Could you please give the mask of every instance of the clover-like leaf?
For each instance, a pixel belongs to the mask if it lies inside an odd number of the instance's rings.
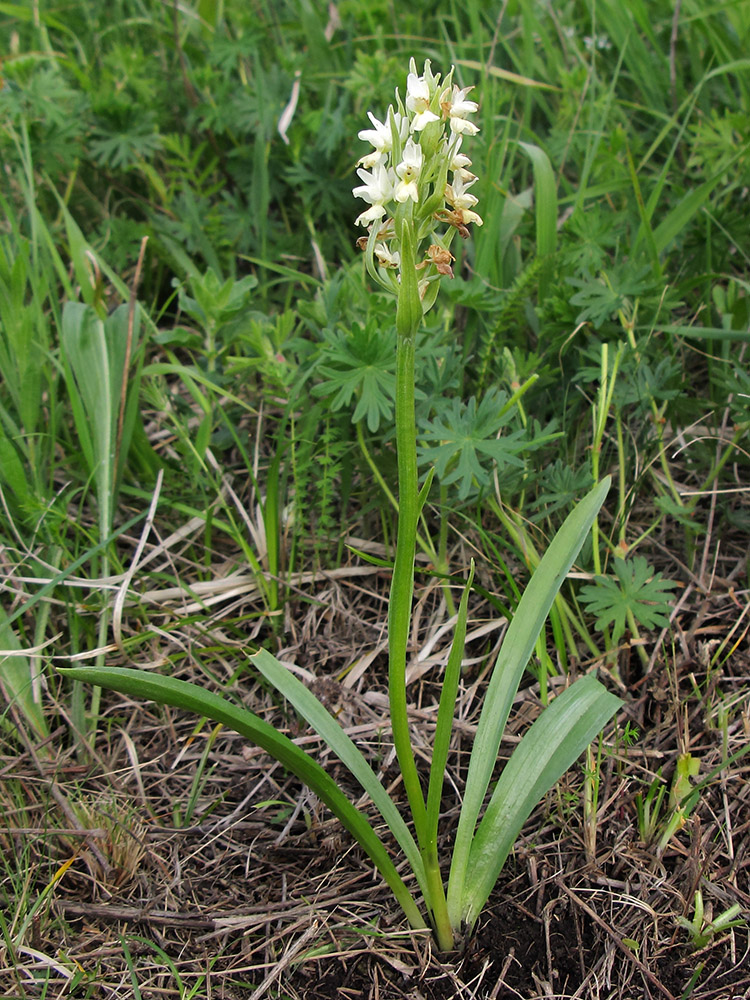
[[[677,586],[676,582],[664,579],[661,573],[655,573],[644,556],[635,556],[632,560],[614,559],[614,568],[617,579],[597,575],[594,584],[583,587],[580,596],[589,611],[597,615],[596,629],[603,630],[612,624],[612,638],[615,642],[624,634],[630,616],[646,629],[662,628],[668,626],[673,587]]]
[[[498,431],[510,422],[514,414],[513,410],[505,410],[506,396],[504,392],[492,388],[478,404],[473,396],[467,404],[455,397],[434,419],[426,422],[419,435],[423,442],[419,448],[419,461],[421,465],[434,466],[443,485],[460,481],[458,495],[461,500],[468,496],[473,486],[488,486],[491,481],[491,469],[487,460],[491,459],[501,469],[508,464],[520,468],[523,464],[518,454],[528,446],[523,429],[518,429],[498,437]]]
[[[320,396],[333,395],[330,406],[333,411],[349,406],[354,398],[356,402],[352,420],[355,424],[366,417],[368,429],[372,432],[378,431],[381,420],[389,421],[392,416],[395,391],[396,336],[394,327],[384,330],[373,318],[364,327],[354,322],[349,331],[335,330],[324,331],[325,340],[316,371],[326,380],[313,388],[314,394]]]
[[[583,278],[567,277],[566,282],[579,290],[570,297],[570,304],[582,307],[577,317],[577,322],[590,321],[594,328],[598,329],[621,308],[627,299],[638,297],[649,289],[649,268],[644,265],[638,266],[627,261],[596,277],[585,271]]]

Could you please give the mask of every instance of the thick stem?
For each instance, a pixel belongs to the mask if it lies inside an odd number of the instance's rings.
[[[415,339],[422,317],[422,307],[418,287],[415,254],[416,238],[410,212],[396,222],[400,229],[401,271],[397,311],[397,349],[395,413],[398,466],[398,532],[389,606],[389,696],[393,739],[425,869],[426,884],[424,889],[438,946],[441,951],[450,951],[454,944],[454,934],[449,917],[437,849],[436,831],[428,828],[426,805],[411,744],[407,706],[406,663],[411,624],[417,528],[424,498],[419,491],[414,400],[414,377]]]
[[[448,913],[446,896],[439,864],[436,840],[432,840],[421,852],[424,864],[428,890],[430,897],[429,901],[434,933],[440,952],[446,952],[453,950],[455,942],[454,931],[449,918]]]
[[[401,280],[397,310],[397,354],[395,411],[398,464],[399,513],[397,541],[389,605],[389,694],[393,739],[414,823],[418,842],[424,842],[426,808],[410,740],[406,688],[406,661],[410,629],[414,578],[414,567],[419,501],[414,403],[414,362],[415,338],[421,316],[421,309],[416,276],[413,226],[409,219],[402,222],[401,255]]]

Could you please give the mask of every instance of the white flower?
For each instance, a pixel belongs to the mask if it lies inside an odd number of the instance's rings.
[[[478,203],[478,199],[466,190],[473,184],[476,178],[467,182],[462,176],[458,174],[454,176],[452,185],[446,185],[445,194],[446,200],[457,210],[471,209]]]
[[[414,72],[409,72],[407,79],[407,85],[406,108],[415,114],[411,124],[412,131],[422,131],[430,122],[439,120],[438,116],[429,110],[430,100],[429,86],[424,76],[420,77]]]
[[[355,220],[355,225],[359,225],[366,226],[380,219],[386,214],[386,210],[384,206],[379,204],[373,204],[370,208],[361,213]]]
[[[584,36],[583,40],[585,48],[589,51],[596,49],[601,50],[606,50],[611,48],[611,42],[606,35],[597,36]]]
[[[472,163],[471,159],[460,151],[462,143],[462,137],[458,136],[455,140],[450,151],[451,158],[450,169],[456,171],[469,167]]]
[[[483,226],[483,219],[476,213],[470,210],[459,210],[464,224],[474,223],[478,226]]]
[[[441,107],[447,110],[447,114],[452,117],[456,117],[465,118],[467,114],[474,113],[478,110],[478,104],[473,101],[467,101],[466,96],[473,86],[461,89],[455,83],[450,95],[447,90],[441,95]]]
[[[460,216],[464,224],[472,222],[480,226],[484,223],[479,215],[471,210],[478,203],[478,199],[466,189],[475,182],[476,178],[471,174],[471,180],[467,180],[458,172],[454,174],[453,183],[445,187],[445,198]]]
[[[374,255],[377,259],[380,266],[388,268],[398,268],[400,264],[400,256],[399,251],[391,252],[385,243],[380,242],[375,244],[373,251]]]
[[[450,127],[453,132],[460,135],[466,134],[471,136],[475,135],[479,132],[479,128],[474,123],[459,117],[450,117]]]
[[[469,87],[461,89],[455,84],[451,94],[446,89],[441,96],[441,107],[445,116],[449,118],[451,131],[455,134],[462,135],[474,135],[478,133],[479,129],[474,123],[467,120],[467,115],[475,113],[478,108],[477,102],[466,100],[466,96],[473,87]]]
[[[455,139],[454,143],[448,153],[450,157],[449,168],[468,185],[468,184],[477,177],[467,169],[472,163],[471,159],[459,151],[462,143],[462,138],[459,134]]]
[[[360,158],[358,164],[370,168],[377,164],[383,156],[387,155],[391,148],[392,142],[391,130],[387,123],[380,122],[372,113],[368,111],[368,116],[375,128],[362,130],[357,134],[360,140],[371,142],[375,151]]]
[[[393,181],[391,175],[382,161],[369,173],[363,169],[358,169],[357,173],[364,184],[353,189],[354,196],[363,199],[372,206],[355,219],[355,224],[363,225],[381,218],[387,213],[383,203],[391,199],[393,192]]]
[[[418,190],[417,183],[423,164],[423,153],[420,145],[415,143],[410,136],[403,150],[403,160],[396,168],[396,174],[401,180],[396,187],[394,197],[400,203],[404,203],[409,197],[416,203],[418,199]]]
[[[357,163],[369,169],[374,166],[392,150],[392,133],[390,121],[390,115],[393,109],[390,108],[385,122],[381,122],[368,110],[368,117],[375,128],[362,130],[358,134],[358,138],[371,143],[374,148],[374,152],[365,155]],[[397,112],[393,112],[397,131],[403,140],[408,132],[408,120]]]
[[[441,222],[453,227],[463,236],[468,235],[467,223],[483,224],[475,210],[478,200],[469,190],[477,179],[470,169],[472,161],[462,150],[463,136],[475,135],[480,129],[469,119],[478,109],[477,102],[467,99],[472,87],[463,88],[453,84],[454,68],[441,86],[441,75],[432,72],[429,59],[420,70],[411,58],[404,101],[396,89],[396,98],[382,121],[368,110],[368,126],[358,132],[359,139],[370,144],[371,149],[357,162],[359,183],[352,193],[366,202],[365,209],[357,216],[356,224],[367,228],[370,234],[357,240],[357,245],[371,254],[370,271],[373,260],[379,267],[400,269],[399,242],[394,221],[402,216],[397,205],[418,204],[437,178],[443,178],[444,206],[431,211],[431,219],[419,220],[419,241],[431,236]],[[451,272],[450,259],[432,260],[438,273],[430,278]],[[431,249],[444,246],[438,236]],[[406,216],[410,226],[414,221],[410,210]],[[429,126],[426,139],[420,135]]]

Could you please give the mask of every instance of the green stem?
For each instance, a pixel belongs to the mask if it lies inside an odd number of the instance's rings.
[[[619,519],[620,523],[619,534],[619,543],[624,547],[626,543],[626,528],[627,520],[625,515],[626,507],[627,487],[625,475],[625,455],[624,440],[621,414],[619,408],[615,408],[615,413],[617,445],[619,462],[618,482],[619,496]]]
[[[447,952],[453,950],[455,942],[453,928],[449,919],[445,891],[438,861],[437,840],[431,838],[428,844],[421,849],[421,853],[424,865],[429,897],[428,904],[430,909],[436,941],[441,952]]]
[[[644,667],[648,667],[649,659],[648,654],[641,643],[641,638],[636,619],[632,611],[628,610],[626,614],[628,624],[634,643],[633,643]]]
[[[395,411],[398,466],[399,511],[396,549],[389,605],[389,700],[394,744],[419,843],[423,844],[426,827],[426,808],[410,738],[406,689],[406,662],[411,620],[417,526],[420,510],[419,499],[414,402],[414,367],[415,339],[421,316],[421,310],[415,265],[414,229],[410,218],[401,221],[401,279],[397,309],[397,351]]]
[[[410,737],[406,685],[406,663],[411,625],[418,523],[432,480],[431,473],[420,491],[418,479],[414,381],[415,339],[423,315],[416,270],[416,232],[409,205],[396,215],[395,225],[400,241],[401,269],[396,318],[397,338],[395,417],[398,473],[398,528],[389,606],[389,697],[393,740],[410,808],[425,873],[423,891],[432,921],[436,941],[441,951],[450,951],[454,944],[454,931],[449,917],[437,846],[437,818],[439,805],[433,788],[430,818],[420,781]],[[457,688],[460,657],[457,661],[451,652]],[[444,762],[437,767],[442,776]],[[465,606],[462,624],[465,632]]]
[[[721,456],[717,459],[703,483],[699,486],[698,493],[702,493],[710,490],[722,470],[734,452],[739,442],[747,432],[747,426],[745,423],[736,430],[729,445],[725,449]],[[691,508],[697,504],[697,496],[690,504]]]

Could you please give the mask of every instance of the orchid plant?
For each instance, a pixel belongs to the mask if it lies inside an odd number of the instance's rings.
[[[398,529],[388,615],[390,722],[410,815],[409,824],[365,758],[329,711],[289,668],[264,648],[250,656],[257,670],[313,728],[364,789],[405,856],[414,879],[401,877],[381,836],[323,768],[288,737],[250,711],[196,685],[140,669],[77,667],[61,671],[74,678],[196,712],[230,727],[262,747],[311,788],[349,830],[378,869],[415,930],[431,927],[440,950],[449,951],[471,933],[518,835],[533,808],[590,743],[621,704],[594,676],[582,676],[551,701],[525,734],[502,771],[485,806],[505,726],[520,680],[551,606],[592,525],[610,486],[605,478],[570,513],[541,560],[520,601],[492,671],[476,731],[446,887],[438,849],[441,800],[460,679],[473,565],[462,593],[453,640],[442,680],[433,752],[425,789],[412,748],[406,686],[406,670],[413,598],[417,526],[431,486],[432,472],[419,484],[414,406],[414,343],[423,316],[435,302],[441,278],[452,276],[450,245],[456,233],[467,239],[470,225],[482,225],[471,189],[476,180],[462,142],[479,132],[471,117],[479,108],[453,80],[453,68],[443,82],[426,61],[421,75],[412,59],[403,103],[398,93],[383,122],[369,112],[371,127],[358,133],[373,148],[358,161],[359,184],[352,193],[368,205],[355,221],[367,231],[359,241],[369,276],[396,299],[397,336],[396,441],[398,456]]]

